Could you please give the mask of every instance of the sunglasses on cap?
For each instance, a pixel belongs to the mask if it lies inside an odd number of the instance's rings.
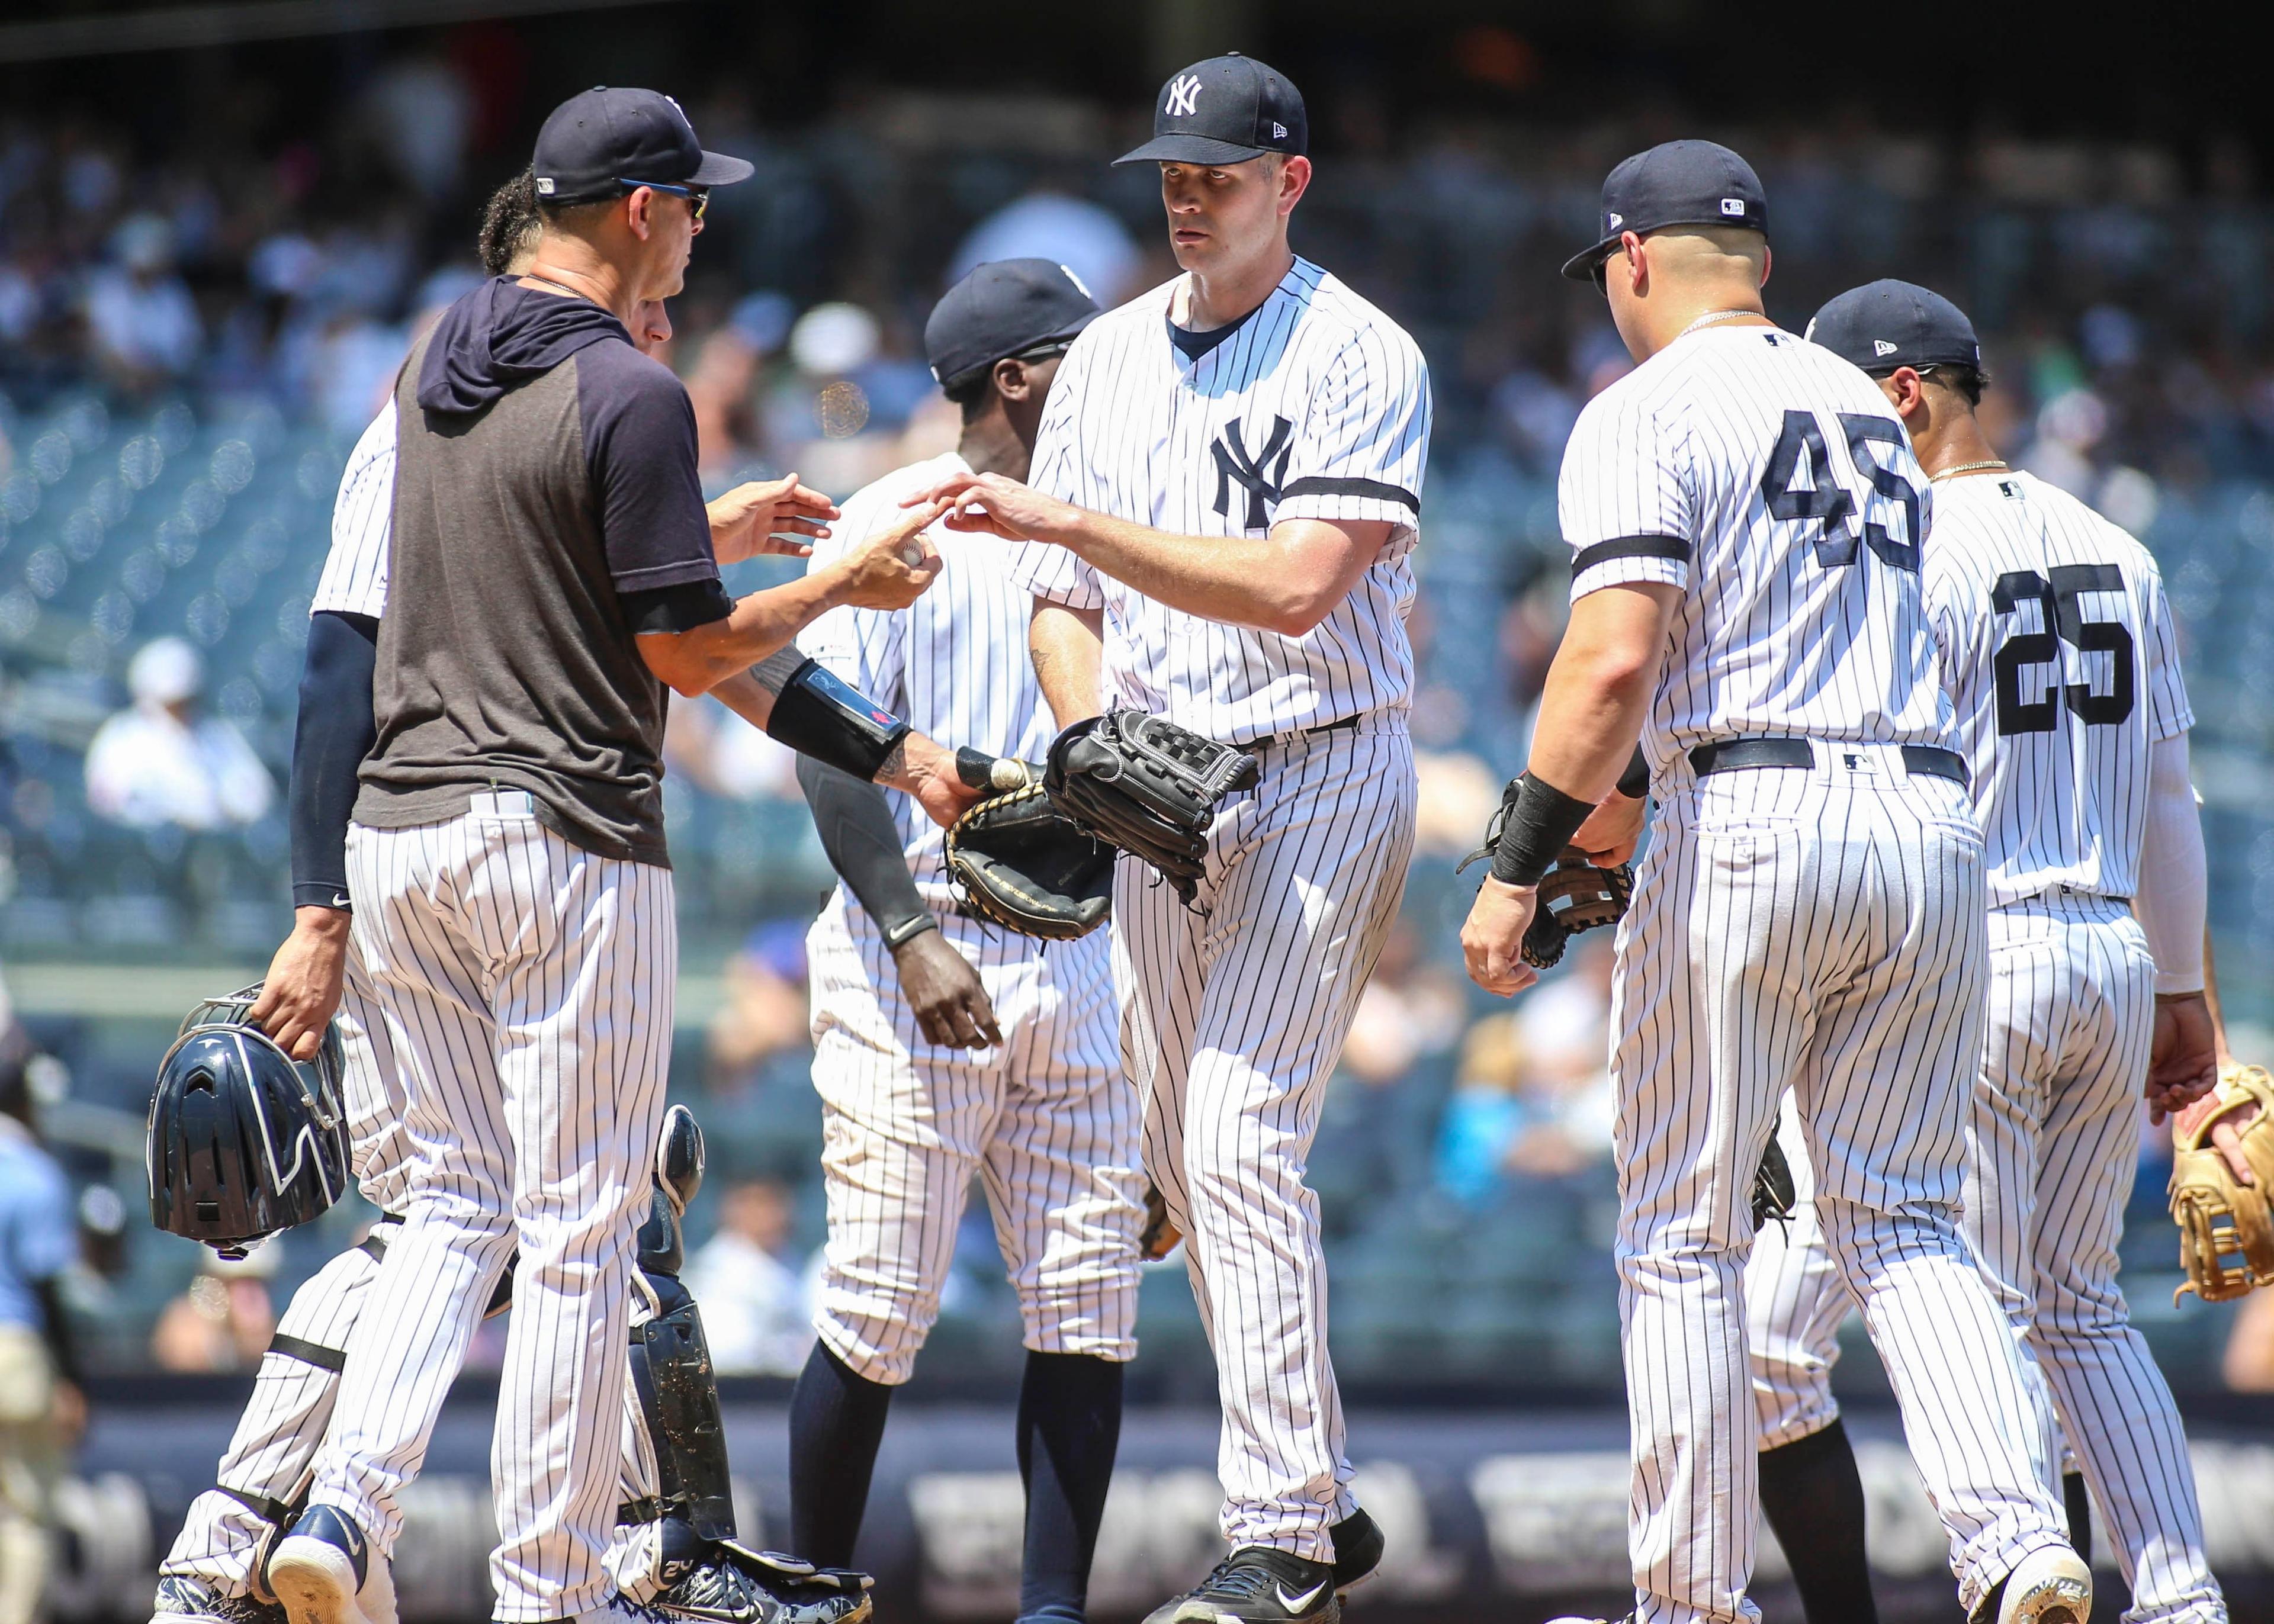
[[[692,219],[699,222],[704,219],[709,199],[709,188],[617,177],[617,184],[628,193],[642,187],[656,192],[678,196],[689,201]]]

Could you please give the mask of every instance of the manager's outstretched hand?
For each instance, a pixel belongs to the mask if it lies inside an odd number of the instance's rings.
[[[934,500],[913,507],[898,523],[877,530],[835,566],[843,572],[841,602],[861,608],[899,609],[915,602],[936,580],[944,564],[940,553],[923,531],[949,510],[946,500]]]
[[[904,506],[945,502],[950,505],[943,524],[951,530],[993,535],[1007,540],[1053,541],[1069,529],[1080,512],[1073,506],[1000,474],[954,474],[923,492],[904,500]]]
[[[827,497],[803,485],[795,471],[774,480],[745,482],[706,505],[713,547],[721,566],[769,554],[805,558],[812,552],[810,538],[825,534],[828,522],[840,518],[840,511]]]

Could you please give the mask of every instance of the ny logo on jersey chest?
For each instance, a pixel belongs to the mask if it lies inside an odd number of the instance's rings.
[[[1285,417],[1275,415],[1269,433],[1261,448],[1252,456],[1246,449],[1240,423],[1228,423],[1211,448],[1218,473],[1213,510],[1221,516],[1230,517],[1231,487],[1235,482],[1247,492],[1243,528],[1251,530],[1269,527],[1271,509],[1279,501],[1291,447],[1292,423]]]

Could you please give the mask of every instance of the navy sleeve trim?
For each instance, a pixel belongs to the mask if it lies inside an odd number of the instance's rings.
[[[734,600],[714,575],[702,580],[619,593],[619,601],[630,630],[636,635],[683,633],[727,618],[734,609]]]
[[[1581,548],[1575,556],[1572,568],[1574,577],[1602,563],[1623,558],[1656,558],[1687,563],[1692,557],[1692,544],[1681,538],[1660,536],[1637,536],[1606,540]]]
[[[344,852],[349,824],[358,790],[358,769],[376,740],[373,683],[379,621],[368,616],[325,611],[312,615],[304,661],[288,803],[293,906],[348,908]]]
[[[1417,494],[1387,482],[1358,477],[1309,476],[1297,478],[1283,487],[1281,500],[1304,494],[1346,495],[1397,502],[1407,507],[1418,516],[1421,502]]]

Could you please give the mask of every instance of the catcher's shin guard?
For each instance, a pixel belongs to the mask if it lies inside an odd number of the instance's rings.
[[[736,1537],[728,1460],[716,1380],[697,1306],[682,1284],[668,1274],[649,1274],[645,1282],[659,1303],[659,1312],[630,1334],[629,1372],[656,1459],[658,1493],[653,1502],[625,1507],[620,1515],[626,1522],[647,1522],[666,1515],[681,1516],[704,1539],[732,1540]],[[659,1201],[649,1222],[670,1216],[665,1203]],[[670,1222],[675,1248],[678,1225]]]

